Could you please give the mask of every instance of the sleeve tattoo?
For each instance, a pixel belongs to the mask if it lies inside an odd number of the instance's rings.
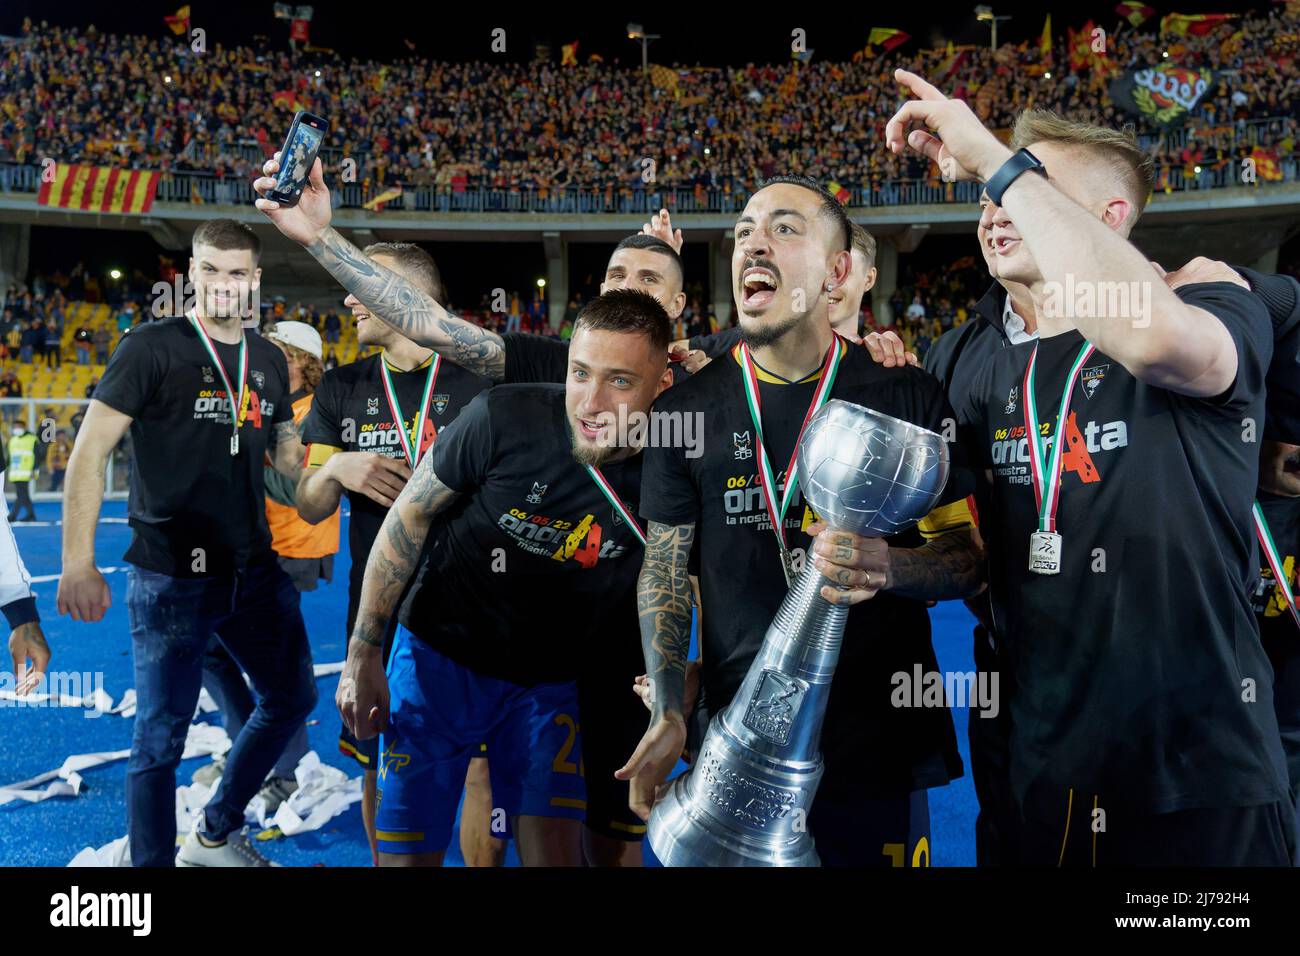
[[[420,345],[430,348],[464,368],[498,383],[505,377],[504,343],[500,336],[451,315],[437,302],[401,275],[375,262],[331,227],[306,248],[340,284],[371,310],[372,314]]]
[[[656,719],[670,712],[683,713],[686,668],[690,642],[692,591],[687,568],[694,535],[694,525],[672,526],[651,521],[649,525],[644,560],[637,586],[638,610],[646,666],[652,689],[652,714]]]
[[[301,442],[302,428],[300,424],[288,420],[275,425],[270,436],[270,441],[274,448],[272,460],[275,469],[296,483],[301,477],[302,465],[305,454],[305,448]]]
[[[891,593],[922,600],[944,600],[971,597],[980,592],[986,577],[984,555],[972,528],[963,528],[945,533],[928,541],[919,549],[890,549]]]
[[[372,548],[366,565],[358,614],[352,637],[371,646],[380,647],[402,591],[415,571],[433,517],[458,494],[438,479],[431,466],[432,456],[425,456],[386,516]]]

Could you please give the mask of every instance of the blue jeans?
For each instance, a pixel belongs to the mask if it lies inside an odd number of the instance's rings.
[[[203,669],[202,684],[219,708],[227,734],[233,743],[255,709],[255,700],[239,666],[214,634],[206,649]],[[272,769],[275,776],[294,779],[297,766],[310,748],[305,724],[301,724]]]
[[[131,859],[136,866],[172,866],[175,852],[175,773],[199,696],[206,646],[214,633],[250,678],[258,702],[228,753],[225,774],[205,810],[200,830],[208,838],[219,841],[243,825],[245,807],[318,701],[309,646],[296,588],[273,558],[227,577],[178,578],[134,567],[129,570],[128,603],[138,704],[126,788]]]

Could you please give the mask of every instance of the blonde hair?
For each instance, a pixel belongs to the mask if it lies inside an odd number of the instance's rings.
[[[305,389],[309,393],[314,393],[323,375],[324,369],[322,360],[300,348],[283,342],[279,342],[280,347],[284,349],[290,360],[296,363],[301,370]]]
[[[869,268],[875,266],[876,250],[876,241],[869,231],[859,223],[850,221],[850,227],[851,247],[860,251],[863,255]]]
[[[1155,160],[1139,144],[1133,127],[1129,124],[1118,130],[1099,125],[1069,120],[1050,110],[1034,108],[1023,111],[1016,120],[1010,144],[1015,151],[1039,142],[1052,142],[1080,148],[1105,162],[1121,181],[1129,195],[1135,202],[1135,211],[1130,222],[1136,222],[1152,196],[1155,183]]]

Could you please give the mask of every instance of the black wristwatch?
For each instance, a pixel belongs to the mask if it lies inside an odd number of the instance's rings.
[[[996,206],[1001,206],[1003,196],[1007,188],[1024,172],[1031,170],[1045,177],[1048,175],[1041,161],[1026,148],[1022,148],[1006,161],[986,183],[985,190],[990,201]]]

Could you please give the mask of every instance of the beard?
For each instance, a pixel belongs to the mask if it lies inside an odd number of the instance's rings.
[[[566,418],[566,430],[570,440],[572,457],[580,465],[598,468],[606,464],[625,449],[616,445],[604,445],[592,443],[585,443],[580,440],[571,422]]]
[[[766,324],[753,330],[746,328],[743,315],[739,324],[744,340],[750,349],[763,348],[773,344],[798,327],[805,319],[807,315],[793,314],[782,320]],[[764,321],[755,318],[755,322]]]

